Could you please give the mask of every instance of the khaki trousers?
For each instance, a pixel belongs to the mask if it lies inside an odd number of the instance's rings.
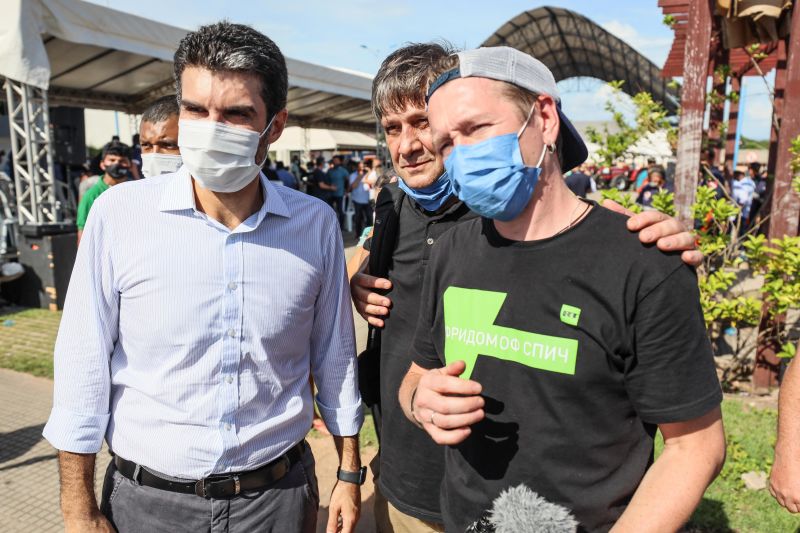
[[[376,483],[375,488],[374,509],[377,533],[444,533],[444,525],[432,522],[424,521],[405,514],[400,511],[384,498]]]

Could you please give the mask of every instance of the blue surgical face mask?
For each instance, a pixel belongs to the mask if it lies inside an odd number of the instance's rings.
[[[445,161],[445,167],[453,182],[453,188],[459,199],[466,203],[471,210],[485,217],[502,221],[509,221],[519,216],[529,202],[539,178],[541,167],[547,148],[543,146],[542,153],[536,166],[531,168],[525,165],[520,151],[519,138],[526,128],[535,107],[535,103],[519,132],[496,136],[475,144],[455,146]]]
[[[438,211],[454,193],[452,181],[449,174],[445,172],[432,184],[427,187],[419,189],[411,189],[403,180],[399,180],[399,187],[425,210],[432,212]]]

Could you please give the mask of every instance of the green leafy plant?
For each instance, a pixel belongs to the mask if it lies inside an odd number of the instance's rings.
[[[630,155],[630,149],[635,143],[648,134],[660,130],[666,130],[669,138],[670,131],[675,129],[667,119],[668,113],[661,103],[654,100],[651,94],[644,92],[639,92],[631,98],[634,109],[634,123],[629,123],[624,114],[619,108],[624,81],[613,81],[608,83],[613,95],[606,103],[605,110],[611,114],[615,131],[604,125],[601,132],[593,127],[586,128],[588,139],[600,147],[596,153],[606,166],[612,166],[619,158]]]
[[[612,188],[602,190],[601,193],[603,199],[611,200],[619,204],[623,207],[635,213],[639,213],[642,211],[642,207],[636,203],[632,196],[612,187]]]
[[[762,324],[780,324],[787,311],[800,309],[800,237],[787,236],[768,240],[758,233],[757,224],[745,229],[741,209],[706,168],[710,185],[697,187],[695,201],[691,208],[698,248],[704,255],[703,264],[697,269],[700,300],[710,340],[717,341],[727,327],[735,327],[736,335],[732,357],[720,364],[719,375],[724,387],[730,389],[737,381],[749,376],[753,368],[753,345],[769,343],[777,348],[779,358],[791,358],[796,355],[797,336],[781,326],[758,328]],[[647,94],[641,93],[633,97],[636,123],[628,124],[616,105],[618,99],[613,97],[605,104],[618,127],[617,133],[589,131],[590,140],[600,146],[598,153],[608,164],[625,155],[632,144],[648,132],[663,128],[670,129],[664,111]],[[602,192],[604,198],[613,200],[635,213],[641,210],[631,196],[615,189],[609,189]],[[652,207],[671,216],[675,216],[674,194],[663,191],[654,196]],[[793,183],[796,192],[800,194],[800,136],[791,143],[792,171],[797,175]],[[729,70],[719,69],[714,73],[721,79],[730,75]],[[621,82],[611,84],[614,96],[621,89]]]

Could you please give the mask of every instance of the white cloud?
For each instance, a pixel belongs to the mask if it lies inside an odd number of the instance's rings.
[[[655,63],[660,66],[666,60],[672,40],[672,37],[653,38],[640,34],[634,26],[617,20],[611,20],[600,24],[601,26],[613,35],[621,39]]]

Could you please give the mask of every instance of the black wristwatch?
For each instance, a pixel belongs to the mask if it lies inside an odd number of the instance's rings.
[[[337,478],[338,480],[359,485],[363,485],[366,480],[367,467],[362,467],[359,471],[355,472],[347,471],[340,468],[337,469]]]

